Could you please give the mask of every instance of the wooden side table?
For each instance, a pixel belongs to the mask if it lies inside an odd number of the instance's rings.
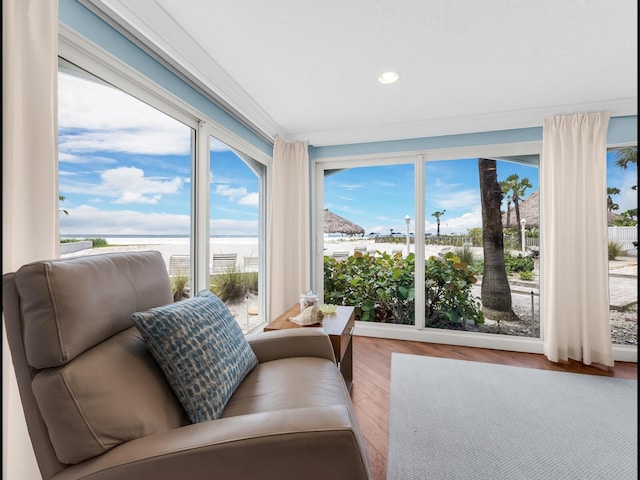
[[[321,327],[326,331],[330,338],[338,365],[347,385],[350,391],[353,378],[352,345],[352,335],[355,322],[354,311],[354,307],[346,306],[338,306],[336,312],[332,314],[325,314],[321,325],[316,326],[316,328]],[[263,331],[269,331],[293,328],[310,328],[302,326],[288,320],[289,317],[293,317],[300,314],[300,305],[296,304],[266,326]]]

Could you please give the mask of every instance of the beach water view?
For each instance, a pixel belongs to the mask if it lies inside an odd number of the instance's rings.
[[[188,255],[190,248],[190,237],[176,236],[171,237],[159,236],[111,236],[89,235],[64,236],[63,239],[88,239],[103,238],[108,246],[77,251],[62,255],[62,257],[128,251],[155,250],[161,252],[168,269],[171,255]],[[221,253],[237,253],[237,268],[241,269],[243,265],[243,257],[259,256],[259,241],[257,237],[210,237],[210,254]]]

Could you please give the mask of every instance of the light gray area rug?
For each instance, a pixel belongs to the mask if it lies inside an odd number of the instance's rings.
[[[606,377],[393,353],[391,368],[388,473],[388,480],[465,479],[524,479],[557,480],[568,479],[621,480],[638,478],[637,459],[637,381]]]

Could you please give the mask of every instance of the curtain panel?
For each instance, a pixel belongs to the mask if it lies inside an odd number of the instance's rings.
[[[548,359],[555,362],[573,359],[588,365],[594,362],[613,367],[609,312],[607,215],[606,208],[606,138],[610,114],[605,112],[546,117],[543,124],[543,147],[541,163],[542,227],[542,268],[544,295],[543,308],[544,352]]]
[[[301,293],[308,290],[310,286],[310,252],[309,159],[307,142],[287,143],[277,136],[274,145],[270,207],[268,213],[268,258],[267,262],[268,294],[268,319],[274,319],[298,301]]]
[[[59,251],[58,226],[58,201],[57,174],[58,170],[57,125],[58,2],[37,0],[3,0],[3,175],[2,186],[3,208],[3,273],[17,270],[21,265],[35,260],[56,257]],[[3,320],[3,478],[22,479],[36,479],[41,478],[28,434],[7,343]]]

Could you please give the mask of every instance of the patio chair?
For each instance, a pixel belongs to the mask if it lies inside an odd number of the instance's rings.
[[[190,275],[190,255],[171,255],[169,263],[169,277],[181,277]]]
[[[339,260],[341,260],[349,257],[349,252],[347,251],[334,251],[332,254],[333,257]]]
[[[244,271],[251,272],[253,272],[258,271],[259,261],[259,257],[255,256],[245,256],[244,255],[243,260]]]
[[[367,247],[364,245],[358,245],[354,247],[354,254],[357,252],[362,252],[360,253],[365,254],[367,250]]]
[[[212,259],[212,274],[219,274],[228,273],[234,271],[236,267],[237,253],[214,253]]]
[[[378,250],[376,245],[375,244],[366,247],[366,253],[370,255],[376,255]]]

